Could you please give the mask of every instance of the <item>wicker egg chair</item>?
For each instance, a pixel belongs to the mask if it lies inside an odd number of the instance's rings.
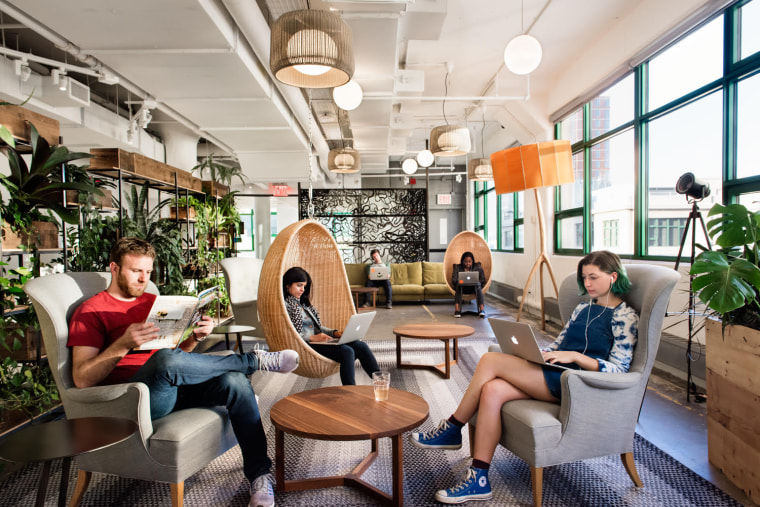
[[[486,283],[482,288],[484,295],[488,290],[491,284],[492,266],[492,257],[490,249],[488,245],[482,237],[476,233],[471,231],[463,231],[456,235],[449,244],[444,255],[443,263],[445,279],[449,289],[452,294],[456,292],[455,288],[452,284],[453,265],[460,263],[462,254],[468,251],[473,253],[476,262],[480,263],[485,275]],[[463,294],[463,301],[468,302],[475,298],[475,294]]]
[[[322,323],[328,327],[342,330],[355,312],[347,276],[337,245],[327,229],[314,220],[302,220],[287,227],[280,232],[272,243],[264,260],[258,291],[258,303],[259,317],[270,350],[275,351],[286,349],[296,350],[300,356],[300,365],[294,372],[304,377],[321,378],[339,372],[339,364],[317,353],[300,336],[291,322],[286,310],[281,278],[290,267],[299,266],[306,270],[312,278],[311,302],[318,309]]]

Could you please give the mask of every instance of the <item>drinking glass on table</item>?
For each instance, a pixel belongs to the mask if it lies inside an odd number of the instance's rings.
[[[386,401],[388,397],[390,382],[390,372],[383,370],[379,371],[373,372],[372,377],[375,399],[377,401]]]

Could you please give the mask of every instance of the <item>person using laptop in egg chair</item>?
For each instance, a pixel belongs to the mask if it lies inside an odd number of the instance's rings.
[[[484,297],[482,288],[486,283],[486,277],[480,263],[475,262],[473,253],[468,251],[463,253],[459,264],[454,264],[452,274],[452,286],[456,288],[455,301],[455,318],[461,318],[461,307],[463,298],[463,294],[475,294],[479,315],[482,319],[486,317],[484,310]],[[474,285],[464,285],[459,283],[459,274],[462,272],[477,272],[479,283]]]
[[[382,266],[387,268],[390,274],[390,267],[384,263],[383,263],[378,249],[371,249],[371,257],[372,263],[366,266],[367,280],[364,287],[380,287],[384,289],[387,310],[392,308],[392,290],[391,283],[389,278],[383,279],[372,279],[372,267]],[[369,299],[369,295],[365,293],[364,297],[365,301],[362,307],[370,307]]]
[[[286,308],[290,319],[299,335],[318,353],[340,364],[340,377],[343,385],[355,385],[355,360],[359,359],[361,365],[365,372],[371,377],[372,373],[380,370],[377,360],[368,345],[362,339],[343,344],[328,345],[323,343],[342,336],[343,332],[325,327],[321,323],[318,310],[310,303],[310,295],[312,284],[311,278],[307,271],[299,267],[292,267],[283,274],[283,290]]]
[[[468,387],[456,410],[448,420],[442,419],[435,430],[410,434],[412,444],[420,448],[437,449],[460,449],[462,444],[461,428],[477,411],[478,419],[472,451],[473,461],[460,483],[448,489],[436,491],[435,499],[441,503],[456,504],[472,500],[487,500],[493,497],[488,477],[488,469],[501,436],[501,409],[504,403],[514,400],[531,399],[559,403],[561,398],[560,369],[533,363],[521,358],[500,352],[488,352],[481,357]],[[628,372],[638,333],[638,314],[619,297],[628,292],[631,284],[617,255],[608,251],[598,251],[585,256],[577,266],[577,281],[582,294],[588,294],[592,300],[578,305],[555,341],[542,352],[545,361],[560,364],[568,368],[616,373]]]

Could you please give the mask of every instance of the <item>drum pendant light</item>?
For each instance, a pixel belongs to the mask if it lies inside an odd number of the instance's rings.
[[[331,88],[346,84],[351,78],[354,72],[354,61],[352,45],[352,31],[339,14],[329,11],[308,9],[288,12],[284,14],[274,22],[271,32],[270,57],[270,67],[272,72],[279,81],[289,85],[304,88]]]
[[[338,148],[331,150],[328,154],[328,167],[331,172],[344,174],[355,173],[359,171],[361,166],[360,155],[357,150],[350,148]]]
[[[430,150],[436,157],[452,157],[468,154],[471,148],[470,133],[467,128],[456,125],[450,125],[446,119],[445,108],[445,97],[442,108],[444,120],[446,124],[433,128],[430,134]],[[453,68],[453,64],[448,64],[444,85],[445,85],[445,92],[444,97],[448,95],[448,81],[449,75]]]

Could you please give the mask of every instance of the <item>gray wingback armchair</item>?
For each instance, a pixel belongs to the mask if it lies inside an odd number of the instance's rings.
[[[172,505],[178,507],[183,505],[184,480],[237,443],[224,408],[193,408],[174,412],[162,418],[151,420],[148,387],[142,383],[131,383],[85,388],[74,387],[71,370],[71,354],[67,346],[68,332],[68,320],[77,306],[90,297],[107,288],[110,281],[110,273],[65,273],[29,280],[24,288],[31,299],[38,316],[50,366],[56,382],[67,418],[71,419],[90,416],[119,417],[135,421],[139,428],[137,433],[122,443],[78,457],[79,474],[70,506],[78,505],[88,486],[93,471],[137,479],[170,483]],[[156,287],[151,283],[147,291],[157,293]]]
[[[232,308],[235,324],[254,326],[260,334],[262,329],[258,316],[258,303],[257,305],[259,280],[264,260],[248,257],[231,257],[220,260],[220,264],[225,276],[225,283]]]
[[[561,378],[562,398],[561,405],[535,400],[521,400],[505,403],[502,409],[502,432],[500,443],[530,465],[534,506],[541,506],[543,467],[619,453],[628,473],[637,487],[643,485],[636,471],[633,455],[633,440],[638,416],[659,344],[663,320],[671,293],[680,276],[674,270],[659,266],[634,264],[625,266],[632,285],[631,290],[623,299],[639,313],[639,334],[630,368],[627,373],[610,373],[570,370],[564,371]],[[559,307],[563,321],[567,321],[575,308],[584,298],[580,297],[575,273],[564,279],[559,292]],[[477,414],[470,422],[470,444],[474,443],[474,431],[477,421]],[[498,346],[492,346],[491,350],[499,350]]]

